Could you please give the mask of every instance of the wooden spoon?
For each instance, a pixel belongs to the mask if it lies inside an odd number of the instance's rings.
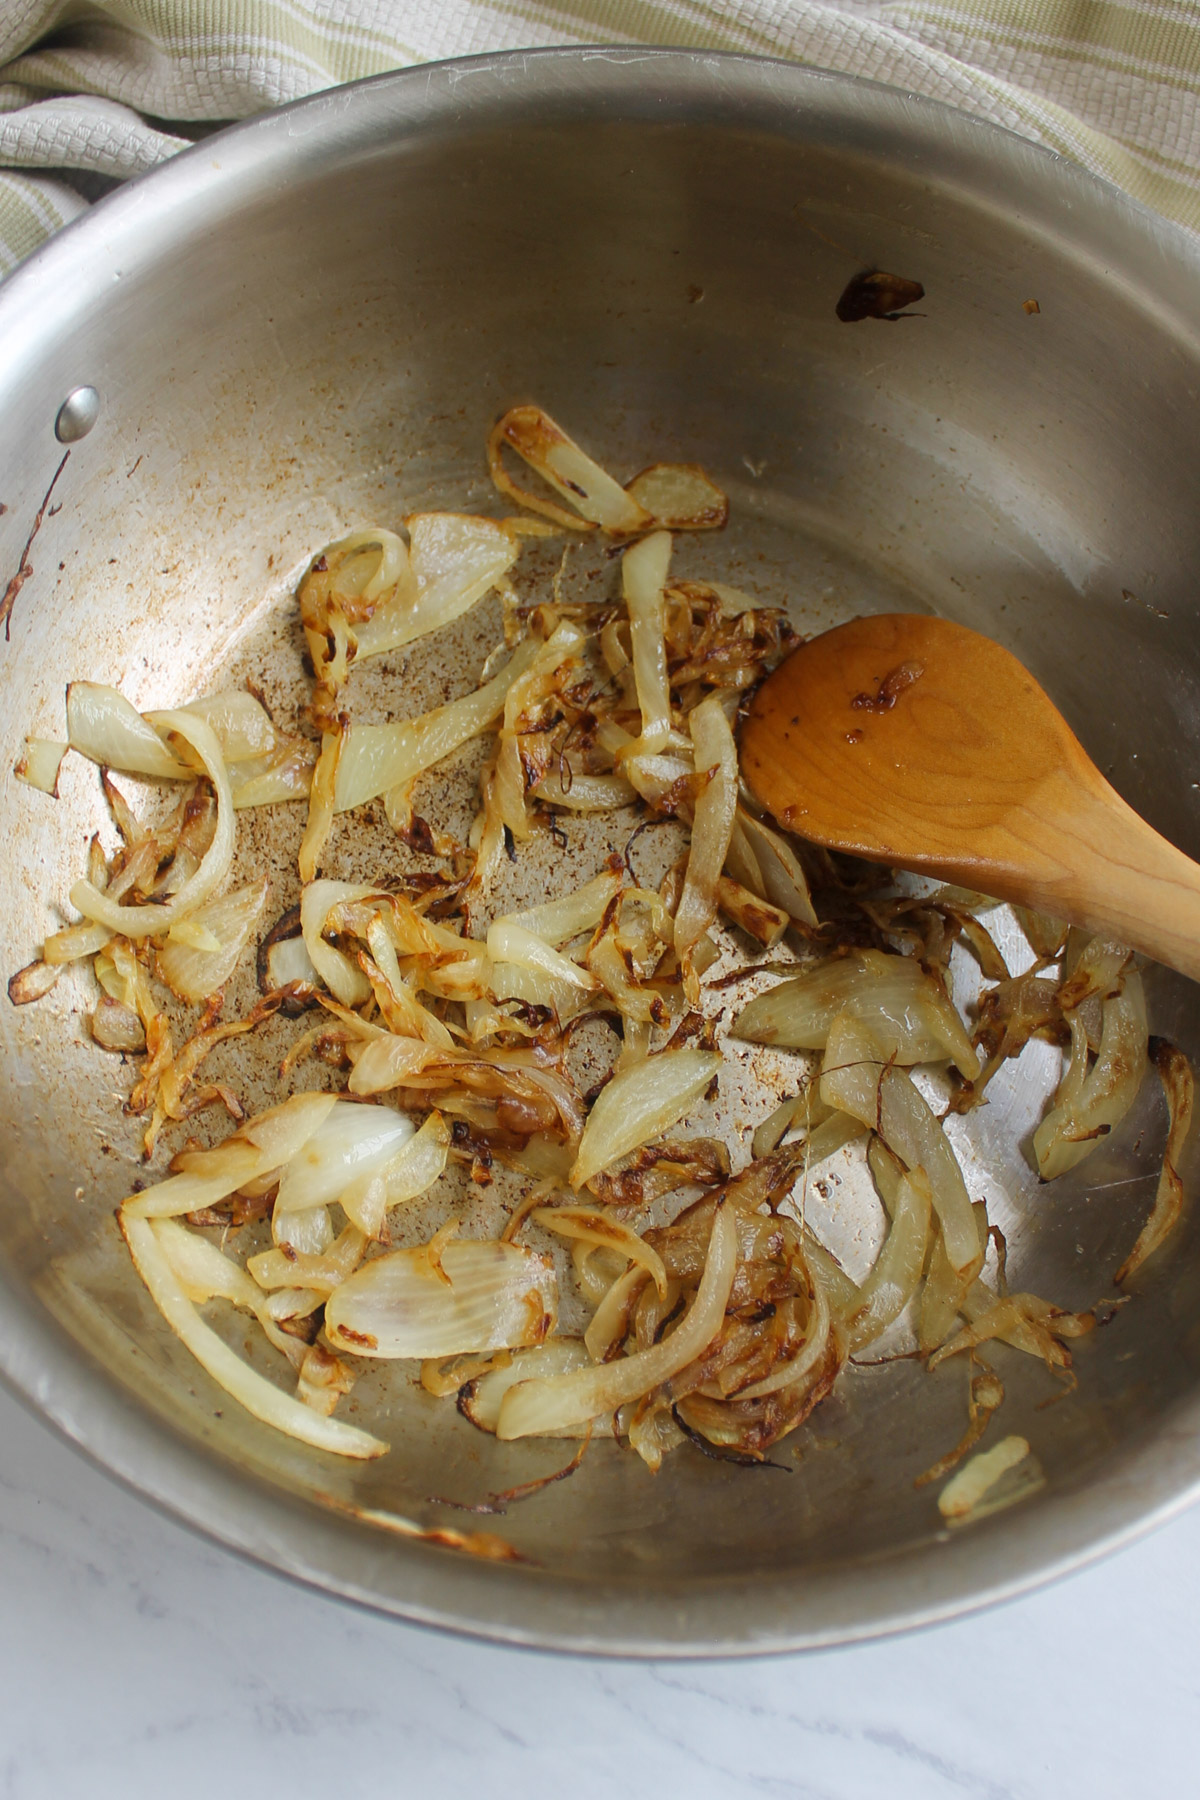
[[[758,690],[741,736],[741,770],[757,798],[786,828],[818,844],[960,884],[1108,934],[1200,980],[1200,868],[1147,825],[1101,776],[1045,692],[1010,652],[980,634],[939,617],[891,614],[861,618],[816,637],[797,650]]]

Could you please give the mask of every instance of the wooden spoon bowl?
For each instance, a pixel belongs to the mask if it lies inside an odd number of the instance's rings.
[[[944,619],[925,615],[883,614],[852,620],[805,643],[758,689],[741,735],[741,768],[754,794],[784,827],[815,843],[970,887],[1109,934],[1200,980],[1200,868],[1140,819],[1101,775],[1045,692],[1016,658],[991,639]]]

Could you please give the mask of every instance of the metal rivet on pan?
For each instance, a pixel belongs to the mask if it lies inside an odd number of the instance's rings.
[[[87,436],[95,424],[100,410],[100,396],[94,387],[86,385],[73,390],[62,403],[57,415],[54,428],[56,438],[63,443],[73,443]]]

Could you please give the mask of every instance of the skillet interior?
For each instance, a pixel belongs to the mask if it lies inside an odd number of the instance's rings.
[[[563,51],[413,71],[312,100],[217,138],[111,201],[40,256],[0,294],[2,552],[12,565],[60,453],[50,430],[60,400],[81,381],[101,390],[101,423],[71,454],[13,618],[0,755],[0,802],[10,849],[0,880],[9,970],[30,959],[77,873],[99,809],[94,770],[70,766],[57,805],[11,778],[25,732],[61,736],[63,683],[77,675],[118,683],[138,705],[164,705],[251,673],[279,697],[297,691],[301,665],[288,594],[301,559],[343,528],[433,506],[496,511],[480,453],[487,426],[514,399],[536,398],[624,476],[657,457],[702,461],[732,493],[730,530],[680,547],[680,562],[787,604],[805,631],[870,608],[927,606],[991,632],[1027,660],[1122,794],[1187,851],[1200,849],[1196,790],[1198,479],[1190,432],[1200,380],[1195,251],[1176,233],[1071,168],[997,131],[884,90],[747,59]],[[1082,1557],[1181,1500],[1198,1475],[1193,1431],[1200,1372],[1200,1247],[1190,1218],[1138,1282],[1138,1299],[1078,1349],[1079,1390],[1042,1411],[1053,1385],[1024,1359],[1000,1352],[1008,1429],[1030,1437],[1048,1478],[1035,1499],[947,1542],[931,1495],[911,1482],[962,1430],[966,1372],[952,1365],[931,1379],[913,1362],[850,1373],[803,1433],[793,1474],[732,1470],[681,1451],[655,1479],[611,1445],[596,1445],[579,1474],[494,1520],[477,1521],[428,1497],[478,1498],[559,1466],[561,1447],[497,1446],[399,1375],[363,1383],[360,1419],[397,1445],[384,1463],[352,1470],[280,1439],[226,1403],[164,1329],[119,1248],[111,1209],[139,1174],[137,1128],[113,1102],[127,1077],[87,1041],[88,977],[78,975],[33,1008],[3,1011],[0,1351],[11,1379],[80,1443],[150,1496],[272,1565],[392,1611],[518,1640],[615,1651],[729,1652],[837,1640],[942,1615]],[[1151,1201],[1164,1120],[1154,1088],[1084,1169],[1042,1194],[1021,1149],[1054,1068],[1050,1057],[1010,1078],[971,1130],[970,1176],[1009,1232],[1012,1281],[1073,1307],[1104,1293]],[[418,647],[359,679],[353,702],[375,718],[420,711],[479,666],[498,615],[481,613],[463,629],[455,660]],[[833,303],[864,265],[921,279],[928,298],[905,323],[838,323]],[[357,1507],[502,1534],[527,1561],[497,1565],[398,1537],[352,1516]],[[301,832],[294,808],[242,818],[242,866],[287,871]],[[1189,984],[1151,970],[1152,1026],[1198,1048],[1197,1012]],[[289,1029],[215,1063],[261,1105]],[[338,873],[402,867],[385,833],[337,840]],[[871,1226],[850,1178],[827,1201],[850,1252]],[[748,1081],[727,1102],[735,1126],[761,1118],[772,1100]],[[545,849],[531,860],[530,895],[557,876]]]

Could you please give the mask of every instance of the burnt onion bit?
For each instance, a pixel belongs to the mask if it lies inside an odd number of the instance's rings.
[[[837,318],[843,322],[857,322],[870,318],[895,322],[898,318],[918,316],[902,310],[913,305],[925,296],[924,286],[918,281],[876,270],[856,274],[846,285],[835,307]]]

